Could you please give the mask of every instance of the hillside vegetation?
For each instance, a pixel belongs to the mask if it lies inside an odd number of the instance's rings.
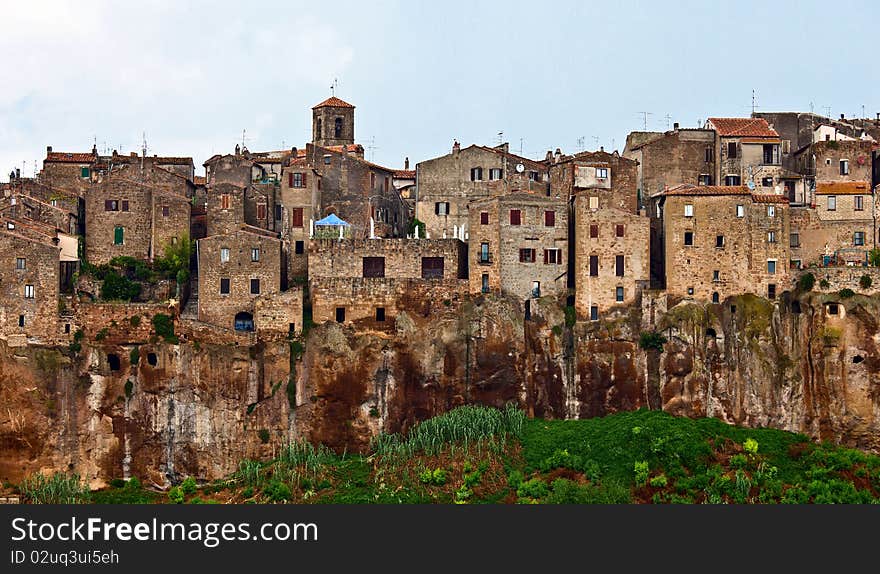
[[[18,489],[28,502],[72,501],[110,503],[568,503],[880,503],[880,457],[828,444],[813,444],[806,436],[770,429],[746,429],[727,425],[716,419],[683,419],[658,411],[639,410],[598,418],[572,421],[527,419],[520,410],[465,406],[418,424],[406,435],[381,435],[374,441],[371,456],[338,454],[306,443],[293,443],[275,461],[241,461],[238,472],[226,479],[198,486],[191,477],[165,493],[147,491],[136,479],[115,482],[111,488],[88,493],[74,476],[59,475],[25,481]]]

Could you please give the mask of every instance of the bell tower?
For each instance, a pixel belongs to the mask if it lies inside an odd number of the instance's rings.
[[[316,145],[324,147],[354,144],[354,106],[334,96],[318,104],[312,108],[313,114],[313,131],[312,142]]]

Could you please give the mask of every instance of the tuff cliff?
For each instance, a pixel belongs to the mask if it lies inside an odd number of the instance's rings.
[[[774,427],[880,452],[880,298],[856,295],[845,300],[830,294],[808,293],[771,302],[751,296],[733,297],[720,306],[679,303],[655,318],[655,328],[667,339],[661,350],[640,346],[640,335],[646,331],[639,308],[627,308],[596,323],[567,321],[563,306],[549,299],[532,301],[527,311],[510,298],[479,297],[448,305],[438,302],[402,313],[384,330],[364,323],[344,327],[330,322],[313,328],[304,343],[224,336],[183,327],[176,343],[153,338],[133,343],[120,336],[82,342],[81,350],[0,344],[0,479],[14,481],[42,469],[75,469],[97,486],[114,477],[137,476],[149,484],[164,485],[190,475],[210,480],[231,473],[241,459],[269,457],[277,447],[294,438],[324,443],[338,450],[363,451],[378,431],[404,431],[418,421],[464,403],[475,402],[500,406],[513,400],[534,416],[549,418],[584,418],[643,407],[694,417],[711,416],[741,425]]]

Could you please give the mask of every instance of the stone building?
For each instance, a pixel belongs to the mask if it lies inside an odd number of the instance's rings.
[[[753,185],[757,194],[784,194],[794,203],[806,203],[808,194],[805,180],[801,173],[787,169],[782,165],[785,148],[779,135],[764,118],[710,118],[706,124],[706,128],[715,130],[716,178],[717,184],[726,186]]]
[[[348,240],[314,239],[310,247],[309,286],[314,321],[358,322],[376,327],[390,326],[399,312],[406,310],[423,314],[430,311],[431,306],[456,299],[467,292],[468,261],[466,244],[459,240],[451,239],[354,239]]]
[[[106,263],[116,256],[127,256],[149,261],[162,256],[166,245],[175,243],[190,235],[191,198],[194,186],[191,181],[158,167],[152,162],[124,162],[105,174],[100,175],[85,193],[85,259],[95,265]]]
[[[28,224],[4,219],[0,231],[0,327],[0,334],[8,341],[17,337],[30,341],[49,343],[59,334],[59,311],[61,247],[58,239],[40,230],[29,233],[25,230]]]
[[[21,192],[21,187],[15,186],[16,182],[12,182],[14,186],[8,196],[0,199],[0,212],[6,217],[13,219],[39,221],[63,233],[74,235],[79,233],[79,225],[77,215],[61,207],[47,203],[28,193],[31,186],[25,186],[25,193]]]
[[[648,283],[650,272],[650,220],[640,213],[638,202],[638,166],[636,161],[621,156],[617,152],[611,153],[600,150],[556,158],[550,167],[551,187],[555,195],[571,199],[572,210],[569,229],[571,251],[569,256],[570,284],[575,290],[575,305],[578,315],[583,318],[598,319],[599,314],[616,305],[634,303]]]
[[[238,229],[232,229],[200,239],[197,244],[198,268],[198,319],[203,322],[238,331],[247,332],[258,330],[255,320],[258,299],[277,296],[281,291],[281,241],[271,232],[241,224]],[[287,321],[292,324],[301,321]]]
[[[312,223],[321,218],[315,217],[321,210],[321,174],[311,166],[304,155],[298,158],[295,152],[294,155],[283,168],[280,191],[280,202],[282,219],[281,232],[287,243],[288,253],[287,257],[288,267],[287,272],[289,278],[306,278],[308,274],[309,243]]]
[[[521,192],[473,200],[467,207],[468,221],[469,280],[471,293],[507,293],[523,299],[562,294],[567,289],[568,233],[568,207],[565,199]]]
[[[671,296],[718,303],[731,296],[749,292],[772,300],[791,287],[791,276],[789,272],[789,250],[790,216],[788,198],[781,194],[755,194],[744,186],[703,186],[681,185],[655,195],[653,213],[662,220],[665,260],[666,291]]]
[[[459,143],[455,142],[449,154],[421,162],[416,165],[416,196],[415,217],[424,224],[428,236],[432,238],[466,236],[459,231],[469,222],[468,204],[478,199],[506,194],[516,191],[547,195],[550,189],[547,164],[529,159],[510,153],[508,144],[492,147],[473,145],[462,149]]]
[[[622,155],[637,162],[637,188],[642,204],[652,195],[665,189],[681,184],[704,185],[712,185],[716,184],[715,147],[715,134],[713,130],[705,129],[682,129],[677,122],[672,131],[662,132],[635,132],[628,136],[626,146]]]
[[[312,141],[316,146],[325,147],[349,145],[355,144],[354,127],[354,106],[334,96],[318,104],[312,108],[313,118],[313,128]]]

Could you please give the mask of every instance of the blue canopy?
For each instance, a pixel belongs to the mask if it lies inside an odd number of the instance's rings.
[[[350,224],[339,218],[335,214],[331,213],[331,214],[324,218],[320,220],[315,222],[314,226],[349,226]]]

